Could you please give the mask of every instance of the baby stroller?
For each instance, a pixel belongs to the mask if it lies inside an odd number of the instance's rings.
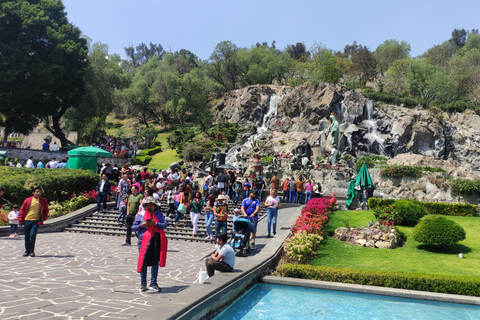
[[[245,218],[238,218],[233,222],[234,231],[230,240],[229,244],[235,251],[239,250],[238,255],[245,255],[245,251],[250,252],[250,245],[249,241],[252,230],[252,225],[250,220]]]

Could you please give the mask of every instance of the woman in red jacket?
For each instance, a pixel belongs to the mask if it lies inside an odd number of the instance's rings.
[[[37,231],[39,225],[43,225],[43,221],[47,220],[49,211],[48,202],[44,197],[41,197],[42,193],[42,189],[36,186],[33,190],[33,196],[26,199],[23,204],[18,215],[19,225],[25,225],[24,232],[25,230],[25,251],[23,255],[24,257],[29,256],[34,257],[35,255],[34,251]]]

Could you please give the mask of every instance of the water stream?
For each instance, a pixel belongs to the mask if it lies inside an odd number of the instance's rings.
[[[368,124],[368,132],[378,144],[379,146],[379,151],[383,154],[381,155],[385,155],[385,139],[381,136],[377,130],[377,124],[373,117],[373,107],[374,105],[372,100],[367,100],[366,104],[367,118],[368,119],[364,121]],[[371,150],[372,146],[370,146]]]
[[[226,158],[226,163],[231,165],[236,166],[237,162],[237,153],[242,152],[245,147],[252,147],[254,141],[261,137],[268,129],[267,124],[268,120],[273,116],[277,116],[278,105],[281,99],[281,95],[273,94],[270,98],[269,104],[266,113],[262,113],[262,122],[261,126],[257,128],[257,133],[249,137],[247,141],[240,147],[240,151],[238,145],[235,145],[227,151]]]

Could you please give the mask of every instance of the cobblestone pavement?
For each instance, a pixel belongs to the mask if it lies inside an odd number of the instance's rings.
[[[214,250],[213,244],[181,241],[169,241],[166,268],[159,268],[158,283],[163,292],[139,292],[140,276],[136,271],[138,255],[137,246],[122,247],[123,237],[97,235],[74,233],[49,233],[37,235],[35,257],[22,257],[24,250],[23,236],[16,238],[1,237],[0,242],[1,261],[0,294],[0,319],[122,319],[131,318],[150,306],[165,303],[174,298],[175,294],[195,282],[199,271],[205,268],[203,258]],[[150,279],[149,270],[146,281]]]

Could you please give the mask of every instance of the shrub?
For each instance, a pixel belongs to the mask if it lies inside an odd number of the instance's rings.
[[[393,205],[394,211],[396,216],[400,221],[401,225],[413,226],[417,224],[420,219],[427,214],[426,208],[422,204],[421,202],[414,200],[397,200]]]
[[[292,228],[292,233],[296,233],[300,231],[305,231],[308,233],[314,233],[322,235],[325,230],[328,219],[328,215],[332,210],[336,202],[336,197],[320,198],[315,198],[310,200],[304,207],[301,214],[297,219],[294,226]]]
[[[470,180],[456,179],[451,184],[451,192],[452,196],[456,197],[460,196],[467,197],[480,197],[480,180],[478,179],[474,180]]]
[[[358,159],[355,165],[355,171],[358,173],[364,162],[366,165],[368,169],[375,167],[378,164],[386,164],[387,158],[375,155],[368,155]]]
[[[422,169],[418,167],[409,166],[401,165],[393,165],[387,167],[383,169],[380,173],[381,176],[386,177],[400,178],[407,177],[418,178],[422,176]]]
[[[296,278],[357,284],[379,286],[431,292],[455,294],[474,296],[480,296],[480,279],[475,277],[468,277],[428,274],[408,272],[365,271],[343,268],[337,268],[321,266],[302,265],[289,263],[281,266],[276,269],[279,276]]]
[[[444,203],[432,202],[421,202],[427,210],[427,214],[436,214],[458,216],[477,216],[477,206],[469,204]],[[384,206],[393,205],[396,200],[392,199],[387,199],[369,198],[368,203],[370,209],[375,210],[376,207],[380,206]]]
[[[152,156],[158,153],[162,152],[162,148],[161,147],[158,147],[154,148],[148,151],[147,154],[148,156]]]
[[[446,246],[454,244],[465,239],[466,233],[462,227],[453,221],[441,216],[430,215],[423,218],[413,230],[413,236],[416,241],[441,248],[445,248]]]
[[[300,231],[290,238],[285,241],[284,249],[287,256],[292,262],[307,263],[314,257],[318,249],[320,244],[323,239],[324,238],[317,234],[309,234],[305,231]]]

